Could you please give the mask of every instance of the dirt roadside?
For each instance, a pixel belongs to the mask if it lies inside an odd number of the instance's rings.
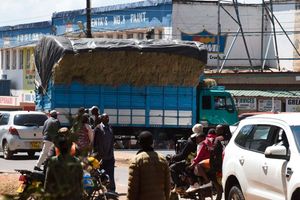
[[[19,175],[18,173],[12,172],[0,172],[0,200],[5,200],[4,195],[11,196],[12,196],[16,195],[16,191],[19,185],[19,180],[18,182]],[[116,165],[116,167],[128,167],[130,160],[134,155],[135,154],[119,151],[115,151]],[[122,189],[125,190],[125,189],[126,188]],[[126,191],[121,191],[124,192]]]

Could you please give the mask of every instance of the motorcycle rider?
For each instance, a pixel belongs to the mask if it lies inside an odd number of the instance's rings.
[[[216,131],[215,129],[210,129],[205,139],[199,146],[197,153],[197,155],[190,166],[187,168],[195,170],[194,171],[195,175],[202,177],[204,180],[204,184],[200,186],[197,182],[193,183],[187,190],[186,192],[192,192],[200,188],[203,188],[212,186],[212,182],[211,182],[206,173],[205,169],[209,169],[210,163],[210,152],[213,150],[216,138],[217,138]]]
[[[200,124],[195,124],[192,129],[193,134],[188,138],[187,142],[180,152],[177,154],[171,157],[171,163],[170,170],[172,179],[175,185],[174,190],[173,192],[180,191],[184,190],[183,185],[184,187],[184,184],[181,180],[179,176],[181,172],[185,170],[187,166],[189,166],[192,160],[195,156],[197,151],[197,144],[204,140],[205,139],[205,135],[203,131],[203,126]]]
[[[55,147],[59,150],[59,154],[50,158],[48,164],[45,180],[44,186],[47,198],[52,200],[73,199],[78,200],[82,199],[83,189],[83,170],[79,159],[74,156],[70,153],[72,145],[72,139],[70,139],[71,135],[69,129],[64,127],[59,129],[57,136],[54,141]]]

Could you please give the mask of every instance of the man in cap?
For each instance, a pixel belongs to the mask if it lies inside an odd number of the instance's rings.
[[[128,185],[127,200],[169,200],[170,188],[170,173],[168,164],[164,156],[154,151],[152,146],[153,142],[153,137],[150,131],[144,131],[139,135],[138,139],[141,149],[137,153],[135,157],[133,158],[129,167],[129,174]]]
[[[47,158],[50,151],[54,144],[53,142],[61,125],[60,124],[59,120],[57,118],[57,111],[55,110],[51,110],[50,113],[50,117],[44,122],[43,131],[42,130],[43,136],[43,144],[42,151],[37,162],[35,168],[34,166],[34,170],[42,171],[41,166]]]
[[[193,134],[188,138],[187,142],[180,152],[171,158],[171,162],[173,163],[170,167],[171,172],[171,176],[175,186],[174,191],[179,190],[177,191],[183,190],[184,183],[181,180],[179,176],[181,172],[185,170],[191,163],[191,162],[196,155],[197,153],[197,145],[205,139],[205,135],[203,131],[203,126],[200,124],[195,124],[192,129]]]

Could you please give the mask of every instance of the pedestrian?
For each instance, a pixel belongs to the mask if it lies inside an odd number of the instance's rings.
[[[105,113],[101,116],[101,123],[96,126],[94,130],[94,153],[98,154],[97,155],[96,157],[98,160],[102,160],[102,163],[101,168],[102,168],[106,171],[109,176],[110,180],[110,184],[108,188],[109,191],[114,192],[116,191],[114,176],[114,167],[115,163],[114,152],[114,136],[112,127],[109,124],[109,116]],[[99,120],[96,120],[96,122],[100,122]]]
[[[56,110],[52,110],[51,112],[50,110],[50,117],[44,122],[43,131],[42,130],[43,136],[43,145],[41,153],[37,162],[35,166],[34,165],[34,170],[41,171],[42,171],[41,166],[48,157],[49,152],[54,145],[53,141],[60,127],[61,126],[59,121],[57,118],[57,114]]]
[[[154,151],[153,147],[153,137],[151,132],[147,131],[144,131],[139,135],[138,140],[141,148],[132,160],[129,169],[128,189],[127,196],[127,200],[169,200],[170,192],[170,174],[169,167],[167,161],[164,156]]]
[[[44,186],[45,190],[45,199],[56,200],[70,200],[68,199],[77,200],[81,200],[83,193],[83,170],[79,159],[72,155],[71,150],[72,145],[72,141],[69,129],[64,127],[65,128],[60,128],[56,137],[54,140],[55,147],[59,152],[59,154],[50,158],[48,162],[48,167],[46,173]]]
[[[77,138],[76,142],[80,157],[81,156],[87,156],[89,152],[91,152],[93,146],[93,142],[94,134],[89,124],[89,115],[86,113],[84,113],[80,119],[80,124],[78,128],[75,132]]]
[[[90,108],[91,114],[91,118],[90,116],[89,122],[93,130],[96,126],[96,121],[100,119],[100,117],[99,108],[97,106],[93,106]]]

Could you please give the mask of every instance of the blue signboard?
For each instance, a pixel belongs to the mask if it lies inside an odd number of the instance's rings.
[[[117,5],[113,6],[101,7],[92,9],[91,18],[91,22],[92,32],[114,31],[119,30],[134,29],[138,28],[161,27],[171,27],[172,13],[172,0],[156,0],[154,1],[145,1],[127,4]],[[56,34],[61,35],[67,33],[75,33],[81,31],[80,26],[80,21],[86,28],[86,15],[85,10],[78,10],[76,11],[62,12],[58,13],[54,13],[52,19],[54,25],[56,29]]]
[[[45,21],[43,22],[31,23],[27,24],[23,24],[14,26],[10,26],[0,27],[0,48],[4,48],[20,46],[31,44],[39,40],[42,36],[51,34],[52,30],[52,26],[50,21]]]
[[[213,53],[224,53],[226,43],[227,35],[220,35],[219,39],[220,49],[218,47],[218,35],[213,34],[209,32],[204,29],[202,32],[194,34],[189,34],[182,32],[181,34],[181,38],[182,40],[197,41],[202,43],[206,45],[208,52]]]

